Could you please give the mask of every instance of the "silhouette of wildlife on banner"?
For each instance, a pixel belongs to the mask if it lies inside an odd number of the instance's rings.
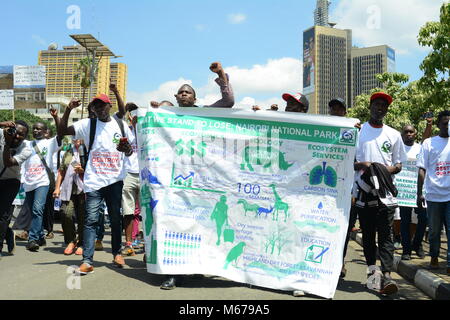
[[[358,132],[353,126],[355,119],[267,112],[260,112],[255,120],[255,113],[242,110],[222,110],[202,108],[161,108],[139,111],[137,130],[141,184],[140,198],[145,229],[147,268],[149,272],[163,274],[207,274],[221,276],[231,280],[281,290],[300,290],[328,298],[333,297],[338,281],[350,205],[350,192],[353,180],[353,163]]]

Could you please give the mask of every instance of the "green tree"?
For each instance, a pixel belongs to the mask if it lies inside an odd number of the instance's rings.
[[[436,114],[441,111],[449,108],[450,96],[450,83],[449,79],[450,71],[450,3],[442,3],[440,11],[440,22],[429,22],[424,25],[419,32],[418,39],[419,44],[423,46],[432,48],[431,52],[425,58],[419,68],[424,72],[424,76],[418,81],[418,86],[425,94],[425,105]]]
[[[47,127],[51,129],[54,135],[56,134],[56,128],[53,122],[48,121],[36,116],[29,112],[25,110],[15,110],[15,119],[19,121],[19,119],[24,121],[29,125],[30,129],[27,139],[29,140],[33,140],[32,133],[32,125],[37,122],[41,122],[46,123]],[[1,110],[0,113],[0,122],[7,121],[12,121],[13,117],[12,112],[12,110]]]
[[[86,101],[86,92],[92,84],[92,81],[95,81],[95,72],[92,72],[92,60],[90,57],[86,57],[79,60],[79,63],[75,67],[78,73],[74,75],[74,80],[80,80],[80,85],[82,89],[82,107],[81,118],[83,119],[84,108]]]
[[[375,88],[368,94],[363,94],[356,97],[354,105],[349,111],[349,116],[360,119],[362,123],[368,121],[370,116],[369,108],[371,95],[376,92],[381,91],[385,92],[392,96],[393,102],[389,108],[389,111],[384,120],[385,123],[399,131],[406,125],[412,125],[418,129],[418,140],[422,139],[422,135],[426,125],[426,121],[424,121],[423,116],[428,110],[425,101],[427,94],[422,91],[418,86],[418,81],[407,83],[409,79],[408,75],[400,73],[384,73],[376,75],[376,79],[383,84],[384,88]]]
[[[386,124],[400,131],[407,124],[414,125],[418,131],[418,139],[421,140],[426,124],[422,116],[428,111],[433,111],[436,117],[439,112],[449,108],[450,94],[449,70],[450,66],[450,3],[444,3],[441,8],[440,22],[428,22],[420,31],[418,39],[419,45],[430,47],[431,51],[421,64],[420,69],[424,72],[424,76],[419,80],[408,83],[409,75],[398,73],[385,73],[376,75],[376,79],[383,84],[384,89],[377,88],[372,90],[369,94],[363,94],[355,98],[354,106],[349,111],[349,116],[357,118],[364,122],[369,119],[369,107],[371,94],[378,91],[383,91],[393,96],[393,102],[385,119]],[[436,126],[433,133],[437,133]]]

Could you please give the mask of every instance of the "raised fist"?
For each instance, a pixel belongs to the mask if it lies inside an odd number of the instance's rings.
[[[222,66],[220,62],[213,62],[210,66],[210,70],[215,73],[218,73],[223,71],[223,70]]]
[[[76,108],[81,105],[81,103],[80,99],[76,98],[72,98],[70,102],[69,103],[68,107],[71,111],[72,110]]]
[[[50,109],[50,113],[53,118],[56,118],[58,116],[58,112],[57,109],[56,109],[52,107]]]
[[[116,92],[118,90],[116,84],[112,83],[110,83],[109,88],[111,91]]]

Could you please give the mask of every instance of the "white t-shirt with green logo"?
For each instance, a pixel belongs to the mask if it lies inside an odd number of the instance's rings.
[[[407,161],[407,156],[400,133],[396,130],[386,125],[380,128],[374,128],[367,122],[363,124],[360,132],[359,141],[357,146],[356,159],[357,162],[375,162],[383,164],[386,166],[390,166]]]
[[[425,169],[426,173],[424,188],[426,192],[425,197],[426,201],[439,202],[445,202],[450,201],[450,138],[444,138],[437,136],[424,140],[422,147],[422,151],[419,155],[417,162],[417,167]]]
[[[92,146],[84,176],[84,193],[95,191],[115,183],[124,179],[125,175],[124,164],[125,153],[117,151],[117,146],[122,136],[120,128],[116,120],[112,119],[108,122],[104,122],[97,120],[96,130],[94,142]],[[84,119],[74,123],[75,135],[75,139],[83,139],[87,149],[90,144],[89,138],[90,134],[90,119]],[[126,124],[124,122],[124,132],[130,143],[133,139],[133,135]]]
[[[48,186],[50,183],[47,172],[40,158],[36,152],[33,146],[32,141],[27,142],[28,147],[32,150],[32,154],[24,163],[22,167],[24,171],[23,182],[25,192],[29,192],[34,190],[39,187],[44,186]],[[53,157],[54,153],[58,151],[58,145],[57,138],[55,137],[51,139],[47,139],[35,140],[41,154],[46,161],[47,165],[50,169],[53,167]]]
[[[413,146],[411,146],[405,145],[405,150],[407,154],[408,160],[408,162],[416,162],[421,151],[422,146],[419,144],[415,142],[414,142]]]

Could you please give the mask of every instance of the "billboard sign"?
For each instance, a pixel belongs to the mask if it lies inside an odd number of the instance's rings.
[[[310,94],[315,91],[315,63],[316,65],[315,56],[315,30],[316,29],[312,28],[304,32],[303,37],[303,94]]]
[[[31,109],[46,108],[46,66],[16,66],[0,66],[0,91],[2,91],[0,95],[0,109]]]

